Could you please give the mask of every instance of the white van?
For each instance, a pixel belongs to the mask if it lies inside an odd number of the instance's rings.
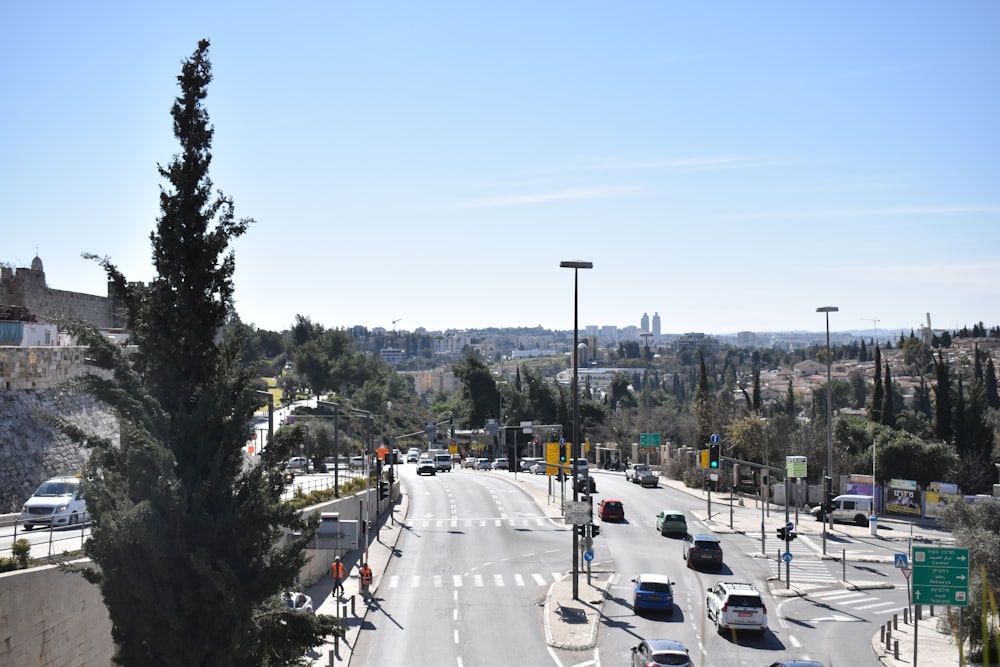
[[[23,505],[21,511],[21,520],[24,530],[30,530],[36,526],[62,526],[78,524],[89,520],[85,502],[79,490],[80,477],[57,477],[45,481]]]
[[[873,496],[847,494],[838,496],[833,501],[833,508],[830,514],[831,518],[834,522],[853,523],[859,526],[869,526],[869,518],[873,511]],[[811,510],[817,520],[824,520],[822,506],[817,506]]]

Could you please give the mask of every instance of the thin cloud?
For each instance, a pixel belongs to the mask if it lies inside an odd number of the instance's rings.
[[[451,208],[489,208],[526,205],[565,201],[572,201],[621,197],[637,193],[644,188],[637,186],[618,186],[616,187],[604,187],[567,189],[540,193],[489,198],[457,204]]]
[[[913,207],[899,207],[864,209],[852,209],[821,211],[799,211],[776,213],[751,214],[745,217],[752,219],[772,219],[829,218],[893,217],[899,216],[954,214],[967,214],[1000,213],[1000,205],[992,204],[980,205],[919,206]]]

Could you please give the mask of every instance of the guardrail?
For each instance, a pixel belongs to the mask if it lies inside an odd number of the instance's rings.
[[[31,543],[30,558],[34,561],[56,561],[65,558],[78,557],[88,533],[89,521],[71,526],[48,528],[37,528],[30,531],[24,528],[19,514],[12,515],[0,515],[0,556],[9,558],[12,554],[11,546],[19,539],[27,539]]]

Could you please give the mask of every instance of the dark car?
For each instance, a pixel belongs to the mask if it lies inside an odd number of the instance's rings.
[[[711,566],[717,569],[723,568],[723,552],[720,541],[714,536],[706,534],[687,534],[684,539],[683,546],[683,557],[687,562],[687,567],[696,567],[702,565]]]
[[[624,521],[625,517],[624,511],[624,507],[621,501],[616,499],[605,499],[600,501],[598,508],[598,512],[599,516],[602,521]]]
[[[672,587],[673,583],[669,578],[662,574],[639,574],[632,582],[634,583],[633,598],[633,610],[637,615],[645,611],[661,611],[672,615],[674,606]]]
[[[631,667],[659,667],[663,666],[678,667],[693,667],[687,648],[681,642],[673,640],[659,640],[653,639],[644,641],[631,649],[632,655]]]
[[[577,476],[576,485],[576,491],[584,493],[595,493],[597,489],[595,479],[587,475],[581,475],[583,474]]]

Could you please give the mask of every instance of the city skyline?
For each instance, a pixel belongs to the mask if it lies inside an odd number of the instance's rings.
[[[244,321],[269,330],[288,329],[299,314],[332,329],[360,325],[386,329],[573,328],[573,275],[559,261],[582,258],[595,266],[579,272],[579,323],[636,326],[643,313],[660,313],[662,333],[824,330],[820,306],[835,305],[830,330],[918,331],[930,312],[934,327],[953,330],[980,322],[1000,300],[1000,133],[994,121],[1000,111],[998,3],[970,0],[961,10],[927,1],[820,6],[781,1],[766,7],[730,4],[721,12],[709,7],[641,1],[627,7],[561,2],[494,7],[433,2],[371,6],[309,1],[281,8],[183,0],[165,15],[117,1],[91,6],[12,5],[4,15],[12,29],[0,45],[0,81],[19,101],[0,110],[0,216],[6,230],[3,262],[22,267],[41,256],[51,288],[106,295],[105,273],[82,252],[109,258],[130,281],[153,278],[149,236],[157,220],[161,179],[156,170],[178,152],[169,114],[182,61],[207,37],[214,76],[204,103],[215,129],[211,178],[255,224],[234,244],[236,308]]]

